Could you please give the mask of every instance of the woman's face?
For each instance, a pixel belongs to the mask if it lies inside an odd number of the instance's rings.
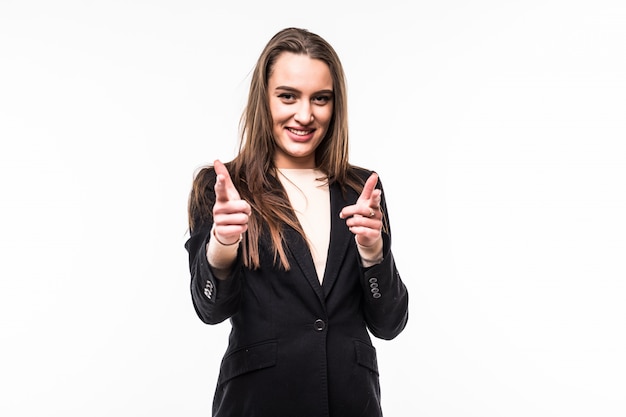
[[[273,133],[277,148],[274,157],[275,167],[280,168],[315,168],[315,150],[326,135],[333,113],[333,80],[328,66],[322,60],[312,59],[307,55],[284,52],[277,59],[273,67],[268,83],[269,106],[273,123]]]

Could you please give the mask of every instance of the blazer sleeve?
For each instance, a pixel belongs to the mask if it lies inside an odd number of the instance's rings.
[[[190,199],[191,212],[194,217],[193,226],[190,230],[190,236],[185,245],[189,258],[189,268],[191,280],[190,287],[193,306],[200,319],[207,324],[215,324],[220,323],[229,318],[236,313],[239,307],[241,290],[242,266],[241,250],[238,251],[237,257],[230,276],[223,280],[217,278],[209,265],[206,254],[206,246],[212,236],[211,231],[213,223],[212,214],[212,208],[215,201],[214,185],[215,181],[215,172],[211,169],[206,169],[197,176],[195,181],[205,181],[206,185],[202,186],[204,197],[201,201]],[[196,207],[200,204],[206,205],[202,207]]]
[[[383,242],[383,260],[379,263],[361,270],[361,281],[364,293],[364,314],[368,328],[375,337],[388,340],[395,338],[404,330],[408,320],[408,291],[399,274],[391,249],[391,232],[386,204],[383,191],[381,202],[381,209],[384,215],[383,219],[384,225],[382,234]],[[382,189],[382,185],[379,181],[378,187]]]

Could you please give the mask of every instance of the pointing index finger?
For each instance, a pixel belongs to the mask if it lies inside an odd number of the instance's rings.
[[[239,194],[233,184],[229,173],[224,164],[218,160],[214,160],[214,168],[217,176],[217,180],[215,185],[216,199],[217,201],[226,202],[230,200],[236,200],[240,199]]]
[[[366,200],[370,200],[372,197],[373,192],[378,181],[378,176],[376,173],[372,173],[366,182],[363,188],[363,190],[361,194],[361,198]]]

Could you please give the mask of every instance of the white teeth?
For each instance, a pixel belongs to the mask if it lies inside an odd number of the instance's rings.
[[[302,136],[309,134],[312,131],[308,130],[296,130],[292,128],[288,128],[289,131],[297,135]]]

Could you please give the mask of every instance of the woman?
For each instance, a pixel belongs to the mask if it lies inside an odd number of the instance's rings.
[[[404,329],[408,318],[408,294],[396,268],[390,247],[391,241],[384,195],[376,173],[349,164],[346,91],[343,68],[333,48],[322,38],[304,29],[288,28],[277,33],[264,48],[253,73],[247,106],[242,117],[242,136],[239,154],[226,165],[218,160],[195,175],[189,201],[190,238],[185,246],[189,254],[193,306],[201,320],[212,325],[230,319],[232,327],[227,350],[223,358],[213,403],[213,416],[308,417],[382,416],[376,352],[369,335],[392,340]]]

